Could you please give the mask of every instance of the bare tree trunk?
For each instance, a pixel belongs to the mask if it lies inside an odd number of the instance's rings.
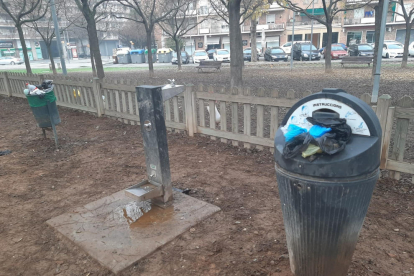
[[[243,52],[242,39],[240,25],[240,4],[241,0],[233,0],[228,2],[229,20],[230,42],[230,67],[231,77],[230,84],[231,88],[238,87],[242,87],[243,83],[242,75],[243,67]]]
[[[327,35],[328,39],[327,44],[325,50],[325,72],[328,73],[332,72],[331,57],[332,36],[332,21],[330,20],[328,21],[327,19],[327,27],[326,25],[327,31]]]
[[[150,78],[153,78],[154,76],[153,60],[152,57],[152,37],[152,30],[150,30],[146,28],[147,42],[148,56],[149,74]]]
[[[257,29],[257,21],[256,19],[252,19],[251,22],[251,62],[256,62],[257,60],[257,39],[256,33]]]
[[[90,45],[91,57],[94,60],[97,74],[98,79],[103,79],[105,76],[102,61],[100,52],[99,47],[99,42],[97,34],[96,25],[94,18],[89,18],[88,23],[88,27],[87,27]]]
[[[46,45],[48,53],[52,68],[53,74],[56,75],[57,73],[55,65],[54,60],[51,49],[51,43],[46,43]]]
[[[181,49],[179,45],[179,40],[176,38],[174,38],[176,49],[177,54],[177,58],[178,70],[180,71],[182,70],[181,53]]]
[[[409,49],[410,40],[411,30],[411,18],[407,20],[406,21],[406,31],[404,47],[403,57],[401,67],[403,68],[407,68],[408,55]]]
[[[379,0],[378,4],[374,7],[375,11],[375,44],[373,61],[372,72],[372,77],[374,76],[376,69],[378,52],[379,50],[377,46],[379,45],[379,40],[381,23],[382,19],[382,13],[384,2],[384,0]]]
[[[91,65],[93,73],[93,76],[96,77],[97,75],[95,64],[93,53],[94,52],[90,51],[91,61]]]
[[[22,28],[20,25],[17,25],[16,27],[18,31],[20,42],[21,42],[24,59],[25,64],[27,73],[30,74],[32,74],[31,65],[30,67],[30,62],[27,50],[27,46],[26,45]]]

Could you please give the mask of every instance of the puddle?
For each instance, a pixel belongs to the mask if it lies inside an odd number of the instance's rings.
[[[148,202],[131,202],[123,206],[118,208],[114,210],[115,218],[119,222],[128,224],[130,228],[143,228],[151,226],[168,220],[172,218],[174,213],[174,206],[170,206],[166,208],[162,208],[156,205],[152,205]]]
[[[162,208],[155,205],[149,210],[149,211],[145,213],[137,220],[129,225],[131,229],[132,228],[143,228],[161,223],[166,221],[172,218],[174,213],[174,206],[170,206],[166,208]]]

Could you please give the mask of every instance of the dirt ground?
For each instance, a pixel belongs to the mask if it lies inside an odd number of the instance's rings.
[[[0,156],[0,275],[78,275],[91,276],[112,274],[76,246],[60,236],[44,222],[49,219],[135,184],[145,177],[145,161],[139,127],[129,125],[107,118],[98,118],[92,115],[59,107],[62,122],[58,127],[60,150],[55,150],[51,138],[44,139],[25,100],[0,96],[0,150],[12,150],[10,155]],[[291,276],[282,217],[272,156],[269,152],[251,152],[202,137],[189,138],[185,134],[172,134],[168,136],[173,186],[180,188],[190,188],[192,196],[219,206],[222,211],[197,225],[193,233],[187,232],[120,275],[256,275]],[[385,276],[414,274],[414,185],[383,179],[378,182],[348,275],[357,276],[380,275]]]

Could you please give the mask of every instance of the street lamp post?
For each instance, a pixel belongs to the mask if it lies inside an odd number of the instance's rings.
[[[51,6],[51,10],[52,16],[54,23],[54,30],[56,38],[58,43],[57,44],[59,54],[62,67],[62,71],[64,75],[67,75],[66,65],[65,60],[63,56],[63,52],[60,34],[57,18],[55,5],[55,1],[54,0],[50,0]]]

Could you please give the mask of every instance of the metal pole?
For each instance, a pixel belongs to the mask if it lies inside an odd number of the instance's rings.
[[[374,78],[373,89],[371,101],[372,103],[376,103],[378,99],[379,86],[380,82],[381,69],[382,55],[386,25],[387,15],[389,3],[389,0],[384,0],[384,4],[382,14],[381,24],[380,28],[379,43],[377,46],[378,48],[377,59],[376,70],[375,68]]]
[[[62,45],[61,41],[59,28],[57,18],[55,6],[55,2],[54,0],[50,0],[51,6],[51,11],[54,23],[54,30],[57,41],[57,45],[61,63],[62,67],[62,71],[64,75],[67,75],[66,65],[65,60],[63,56],[63,52]]]
[[[293,68],[293,51],[294,37],[294,33],[295,17],[295,13],[293,10],[293,18],[292,33],[292,37],[291,50],[290,65],[290,70],[294,69]]]
[[[68,37],[67,31],[63,31],[64,40],[65,42],[66,54],[68,63],[70,63],[70,51],[71,51],[68,47],[69,40]]]
[[[311,20],[311,39],[310,39],[312,46],[313,44],[313,22],[314,22],[312,18]],[[315,0],[313,0],[312,5],[312,16],[314,16],[314,4]]]

